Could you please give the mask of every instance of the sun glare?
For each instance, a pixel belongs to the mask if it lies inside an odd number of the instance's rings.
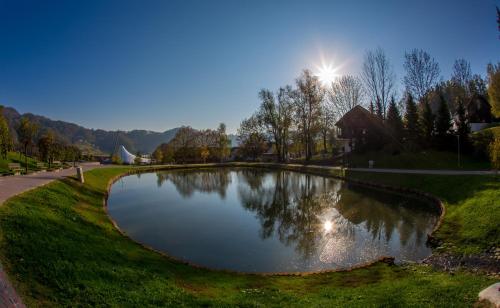
[[[324,221],[323,227],[326,232],[328,232],[332,230],[333,225],[331,221],[326,221],[325,223]]]
[[[319,69],[318,73],[316,74],[320,81],[324,86],[329,86],[333,82],[334,82],[337,76],[336,69],[330,64],[328,65],[324,65],[320,68]]]

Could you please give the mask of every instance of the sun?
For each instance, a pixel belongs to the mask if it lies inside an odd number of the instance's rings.
[[[337,69],[333,67],[334,66],[330,64],[328,65],[324,65],[321,67],[316,75],[321,83],[325,86],[329,86],[330,85],[334,82],[338,75],[337,74]]]
[[[325,223],[324,221],[323,227],[326,232],[330,232],[331,231],[333,227],[333,223],[330,221],[326,221]]]

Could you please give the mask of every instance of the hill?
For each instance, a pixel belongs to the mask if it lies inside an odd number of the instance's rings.
[[[49,129],[54,131],[58,139],[67,143],[74,144],[81,148],[82,151],[89,152],[93,154],[109,154],[113,152],[118,145],[123,145],[131,152],[151,153],[161,143],[169,142],[176,134],[178,128],[174,128],[163,132],[157,132],[145,130],[119,131],[108,131],[100,129],[89,129],[73,123],[63,121],[53,120],[46,117],[29,113],[21,114],[16,109],[9,107],[5,107],[4,113],[15,139],[17,140],[16,129],[22,117],[26,117],[39,125],[39,136]]]

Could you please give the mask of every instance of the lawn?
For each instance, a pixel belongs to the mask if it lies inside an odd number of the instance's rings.
[[[382,262],[366,268],[343,272],[317,274],[306,276],[274,276],[244,275],[198,269],[171,260],[157,253],[145,249],[122,236],[110,222],[102,206],[108,181],[128,169],[124,168],[97,169],[86,173],[86,183],[82,185],[72,179],[55,182],[11,199],[0,208],[0,259],[14,285],[28,306],[240,306],[244,307],[285,306],[441,306],[469,307],[474,303],[480,290],[495,281],[485,276],[459,272],[452,275],[421,265],[392,266]],[[442,194],[451,210],[446,218],[448,225],[457,219],[473,219],[467,209],[493,214],[499,210],[492,203],[498,196],[498,183],[486,176],[484,180],[474,179],[471,185],[461,184],[455,197],[450,190],[460,183],[459,177],[447,184],[445,178],[438,178],[434,184],[432,178],[402,181],[402,185],[414,186]],[[473,239],[471,247],[482,247],[484,241],[488,241],[488,232],[478,231],[492,227],[487,223],[470,234],[463,230],[454,235],[444,230],[439,234],[445,239],[450,235],[458,243],[469,237]],[[381,181],[391,182],[399,179],[381,176]],[[460,221],[468,227],[479,222],[474,221]],[[350,176],[370,178],[367,174],[357,173]]]
[[[375,168],[388,168],[411,169],[452,169],[475,170],[481,170],[490,169],[490,165],[489,161],[485,160],[482,161],[470,156],[462,155],[460,161],[460,168],[458,165],[458,156],[456,152],[446,152],[430,150],[416,153],[410,152],[403,152],[396,155],[392,155],[382,152],[370,152],[362,154],[350,154],[348,158],[351,166],[356,167],[368,167],[368,161],[373,159]]]
[[[498,179],[493,176],[450,176],[428,175],[415,175],[372,173],[350,171],[347,176],[352,178],[396,186],[408,187],[431,193],[439,198],[444,202],[446,209],[446,216],[436,236],[451,246],[456,253],[478,253],[493,246],[500,247],[500,199],[500,176]]]
[[[9,174],[10,172],[8,165],[10,163],[20,163],[21,167],[24,168],[25,164],[25,158],[23,154],[19,155],[21,154],[14,152],[9,152],[7,156],[7,159],[0,158],[0,175],[3,174]],[[29,157],[28,158],[28,168],[32,170],[36,168],[36,160]]]
[[[500,138],[500,126],[496,126],[488,128],[487,128],[480,131],[478,131],[483,133],[487,131],[491,131],[495,137],[496,138]]]

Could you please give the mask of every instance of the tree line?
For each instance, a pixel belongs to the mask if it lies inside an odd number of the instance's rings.
[[[500,63],[487,65],[486,80],[480,74],[472,74],[469,62],[463,59],[458,59],[454,62],[452,76],[447,80],[442,79],[439,64],[428,52],[420,49],[414,49],[405,53],[403,66],[406,75],[401,79],[405,90],[398,96],[395,73],[389,59],[381,48],[368,51],[365,55],[360,76],[347,75],[338,77],[331,84],[324,84],[309,70],[304,70],[296,80],[294,87],[289,85],[280,88],[274,92],[268,89],[263,89],[259,91],[260,106],[254,114],[242,121],[238,130],[238,136],[241,143],[240,154],[248,159],[255,159],[270,149],[276,154],[278,161],[284,161],[294,157],[302,157],[309,161],[315,153],[336,153],[334,124],[351,109],[359,105],[367,109],[383,123],[384,129],[379,147],[389,147],[393,151],[428,149],[449,150],[456,149],[457,137],[460,138],[460,146],[462,151],[473,151],[476,144],[482,154],[486,153],[488,145],[495,141],[493,136],[480,136],[475,140],[471,140],[470,123],[477,122],[477,118],[494,120],[495,116],[500,117]],[[356,150],[367,150],[361,147]]]
[[[78,147],[59,140],[53,131],[49,129],[42,131],[39,130],[39,126],[25,117],[21,118],[19,125],[16,127],[17,137],[17,142],[15,142],[6,119],[3,114],[3,106],[0,106],[0,152],[1,156],[5,161],[8,157],[8,153],[15,150],[24,154],[25,171],[27,172],[28,164],[28,157],[37,158],[41,161],[48,163],[49,169],[54,161],[64,161],[73,162],[80,159],[82,155]]]
[[[226,133],[226,124],[220,123],[217,129],[211,129],[197,130],[185,125],[179,129],[173,139],[167,143],[163,143],[156,148],[152,155],[157,163],[190,163],[223,162],[229,158],[230,150],[230,141]]]

